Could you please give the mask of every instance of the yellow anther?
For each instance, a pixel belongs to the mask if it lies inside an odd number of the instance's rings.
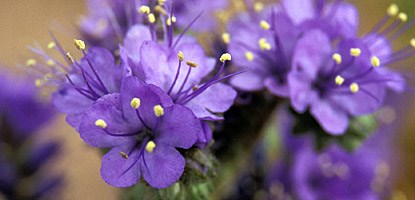
[[[160,6],[165,5],[163,4],[167,1],[165,0],[158,0],[158,5],[162,5]]]
[[[392,17],[396,16],[399,12],[399,7],[395,4],[394,3],[390,5],[387,10],[387,14]]]
[[[160,5],[156,5],[154,8],[154,10],[155,12],[160,14],[163,15],[167,15],[167,13],[165,9],[161,6]]]
[[[199,88],[197,86],[193,86],[192,89],[194,91],[195,91]]]
[[[141,104],[141,100],[138,98],[133,98],[130,103],[131,107],[134,109],[138,109],[139,108]]]
[[[147,15],[149,23],[150,22],[151,23],[155,23],[156,19],[154,14],[152,13],[151,13]]]
[[[260,2],[256,2],[254,5],[254,10],[257,12],[259,12],[263,10],[264,6],[264,4]]]
[[[359,90],[359,85],[357,83],[354,83],[350,84],[350,91],[353,93],[357,93]]]
[[[190,67],[196,67],[199,65],[196,63],[191,61],[187,61],[186,64]]]
[[[260,26],[263,30],[267,30],[270,29],[270,24],[264,20],[261,20],[260,22]]]
[[[223,33],[222,35],[222,39],[225,44],[229,44],[230,40],[230,34],[228,33]]]
[[[99,127],[103,129],[105,129],[107,127],[107,123],[103,120],[101,119],[99,119],[95,121],[95,126]]]
[[[121,156],[125,159],[128,159],[129,158],[128,154],[124,153],[126,152],[121,151],[119,152]]]
[[[248,51],[245,53],[245,56],[248,61],[252,61],[254,58],[254,56],[252,52]]]
[[[271,45],[267,42],[266,38],[262,38],[260,39],[259,39],[258,43],[262,51],[263,50],[271,50]]]
[[[398,14],[398,18],[400,21],[405,22],[408,20],[408,17],[406,13],[401,12],[401,13]]]
[[[156,105],[155,107],[154,105],[153,111],[154,109],[154,113],[156,117],[160,117],[164,115],[164,108],[160,105]]]
[[[338,75],[335,77],[335,81],[336,85],[337,85],[341,86],[344,82],[345,80],[342,76]]]
[[[86,46],[85,47],[85,42],[82,40],[74,39],[74,43],[77,49],[80,50],[84,50]]]
[[[148,6],[142,5],[144,6],[140,6],[138,10],[139,13],[144,14],[149,14],[150,12],[150,7]]]
[[[56,43],[54,42],[49,42],[47,46],[48,49],[53,49],[56,45]]]
[[[179,60],[182,61],[184,60],[184,55],[182,51],[179,51],[178,56]]]
[[[379,67],[380,65],[380,60],[377,56],[373,56],[371,59],[371,63],[373,67]]]
[[[350,51],[350,55],[356,57],[360,56],[361,52],[362,51],[358,48],[351,48]]]
[[[35,82],[35,86],[39,88],[42,87],[44,82],[42,82],[44,81],[40,79],[36,79]]]
[[[55,66],[56,64],[54,60],[49,59],[49,60],[46,61],[46,64],[49,66]]]
[[[414,48],[415,48],[415,38],[412,38],[410,41],[410,45]]]
[[[34,59],[28,59],[26,62],[26,66],[33,66],[37,64],[37,61]]]
[[[167,25],[170,26],[171,26],[171,24],[176,22],[177,20],[175,16],[168,18],[166,22]]]
[[[156,145],[153,141],[149,141],[146,145],[146,147],[145,148],[148,153],[152,153],[156,146]]]
[[[71,52],[67,52],[66,55],[67,59],[72,63],[74,63],[74,60],[71,54],[69,53]]]
[[[232,58],[231,54],[227,53],[223,53],[225,54],[222,54],[219,60],[222,62],[229,61],[232,59]]]
[[[333,53],[332,59],[338,64],[340,64],[342,61],[342,56],[340,54],[336,53],[334,55]]]

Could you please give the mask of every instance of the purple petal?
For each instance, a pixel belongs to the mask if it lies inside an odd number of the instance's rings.
[[[346,112],[339,107],[328,101],[324,100],[319,100],[321,101],[316,101],[312,102],[311,108],[310,111],[313,116],[317,120],[324,130],[331,134],[335,135],[339,135],[345,132],[348,127],[348,122],[349,120]]]
[[[199,148],[203,148],[211,142],[212,138],[212,131],[209,124],[206,122],[201,121],[201,125],[203,129],[203,133],[202,134],[198,134],[198,138],[195,144],[195,146]]]
[[[165,146],[156,142],[156,146],[153,152],[149,153],[146,150],[144,153],[144,160],[140,161],[141,170],[143,177],[152,187],[157,188],[165,188],[178,181],[183,173],[185,164],[185,160],[181,154],[175,149],[173,147]]]
[[[315,1],[303,0],[282,0],[281,3],[283,8],[287,14],[292,20],[295,24],[298,24],[306,20],[314,17],[315,15],[315,9],[313,3]]]
[[[167,146],[176,147],[187,149],[191,147],[197,140],[198,134],[203,133],[203,130],[200,123],[198,118],[195,116],[191,110],[183,106],[179,105],[175,105],[165,108],[165,114],[161,117],[160,126],[157,133],[156,143],[160,143]]]
[[[101,176],[107,184],[117,187],[128,187],[133,185],[138,182],[141,175],[139,160],[140,154],[140,149],[134,148],[134,144],[128,144],[113,148],[102,158],[101,172]],[[124,153],[128,154],[128,158],[123,157],[120,153]]]
[[[222,119],[212,113],[222,113],[228,110],[233,103],[236,96],[236,91],[231,87],[222,83],[217,83],[211,86],[198,96],[185,105],[192,110],[195,115],[199,118],[203,118],[208,117],[215,119]]]
[[[130,137],[112,136],[108,134],[131,134],[136,132],[141,129],[141,125],[137,119],[134,123],[129,123],[123,119],[123,115],[121,111],[121,107],[119,94],[109,94],[97,100],[95,104],[86,111],[81,124],[79,128],[79,132],[82,139],[87,143],[92,146],[97,147],[112,147],[124,144],[134,139],[134,137]],[[105,121],[107,125],[105,129],[95,126],[95,121],[101,119]]]
[[[334,31],[338,33],[335,35],[339,35],[348,38],[356,36],[357,31],[359,23],[359,18],[357,10],[353,5],[348,3],[343,2],[341,3],[335,3],[328,6],[326,11],[328,23],[329,24],[331,25],[331,30],[336,30]],[[331,10],[334,9],[336,10]]]
[[[150,31],[148,27],[143,25],[133,25],[128,31],[125,37],[123,44],[124,44],[123,49],[127,54],[134,64],[138,65],[140,62],[140,49],[142,44],[146,41],[152,40]]]
[[[287,97],[290,95],[289,88],[287,82],[281,82],[274,77],[269,77],[265,79],[264,84],[266,87],[271,93],[281,97]]]
[[[263,82],[265,78],[265,75],[257,73],[253,71],[247,71],[243,73],[236,76],[232,77],[230,81],[231,85],[232,85],[237,88],[244,91],[255,91],[260,90],[264,88],[264,84]]]
[[[290,94],[291,104],[294,109],[298,112],[301,113],[305,112],[307,108],[312,102],[317,101],[319,100],[317,92],[312,90],[311,85],[312,80],[309,80],[309,78],[300,72],[293,71],[288,74],[288,81],[290,88]]]

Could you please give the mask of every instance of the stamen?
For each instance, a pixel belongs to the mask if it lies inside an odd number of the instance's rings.
[[[151,13],[147,15],[149,23],[150,22],[151,23],[155,23],[156,19],[154,14],[152,13]]]
[[[71,54],[69,53],[71,52],[67,52],[66,55],[66,56],[71,63],[75,63],[75,62]]]
[[[259,39],[258,43],[259,45],[261,50],[271,50],[271,45],[267,42],[266,38],[262,38],[260,39]]]
[[[37,61],[34,59],[28,59],[26,62],[26,66],[33,66],[37,64]]]
[[[254,58],[254,56],[252,52],[248,51],[245,53],[245,56],[248,61],[252,61]]]
[[[257,12],[259,12],[263,10],[264,8],[264,4],[260,2],[256,2],[254,5],[254,10]]]
[[[153,109],[154,111],[154,113],[156,117],[160,117],[164,115],[164,108],[160,105],[155,105]]]
[[[401,12],[401,13],[398,14],[398,18],[400,21],[405,22],[408,20],[408,17],[406,13]]]
[[[379,67],[380,65],[380,60],[377,56],[373,56],[371,59],[371,63],[373,67]]]
[[[261,20],[260,23],[260,27],[264,30],[269,30],[270,28],[270,24],[264,20]]]
[[[338,75],[335,77],[335,81],[336,85],[337,85],[341,86],[344,82],[345,80],[342,76]]]
[[[167,15],[167,13],[165,9],[161,6],[160,5],[156,5],[154,8],[154,10],[155,12],[160,14],[163,15]]]
[[[102,119],[99,119],[95,121],[95,126],[99,127],[103,129],[105,129],[107,127],[107,123]]]
[[[193,67],[194,68],[198,66],[198,64],[194,62],[190,61],[187,61],[186,63],[189,67]]]
[[[222,35],[222,39],[225,44],[229,44],[230,40],[230,34],[228,33],[223,33]]]
[[[350,91],[353,93],[357,93],[359,90],[359,85],[357,83],[354,83],[350,84]]]
[[[222,54],[219,60],[222,62],[229,61],[232,59],[231,54],[227,53],[223,53],[225,54]]]
[[[121,156],[125,159],[126,159],[130,158],[128,156],[128,154],[124,153],[126,152],[121,151],[119,152]]]
[[[54,42],[49,42],[47,46],[48,49],[52,49],[56,47],[56,43]]]
[[[342,62],[342,56],[340,54],[336,53],[334,54],[333,54],[332,58],[336,63],[337,64],[341,64]]]
[[[156,145],[153,141],[149,141],[146,145],[146,147],[145,148],[148,153],[152,153],[154,149],[156,146]]]
[[[387,14],[392,17],[396,16],[399,12],[399,6],[398,8],[397,4],[392,3],[388,8],[387,10]]]
[[[139,13],[144,14],[149,14],[150,12],[150,7],[148,6],[142,5],[144,6],[141,6],[138,10]]]
[[[171,24],[176,22],[177,20],[175,16],[171,16],[173,17],[169,17],[166,22],[167,25],[170,26],[171,26]]]
[[[138,98],[133,98],[130,103],[131,107],[134,109],[138,109],[139,108],[141,104],[141,100]]]
[[[179,51],[178,56],[179,60],[182,61],[184,60],[184,55],[182,51]]]
[[[158,0],[158,5],[163,6],[166,1],[167,0]]]
[[[43,80],[39,79],[36,79],[35,82],[35,86],[39,88],[43,86],[44,83]]]
[[[410,45],[414,48],[415,48],[415,38],[412,38],[410,41]]]
[[[351,48],[350,51],[350,55],[356,57],[360,56],[361,52],[362,51],[358,48]]]
[[[85,42],[81,40],[77,39],[74,39],[74,43],[77,49],[80,50],[85,50],[85,46],[86,48],[85,43]]]
[[[56,62],[54,60],[48,59],[50,60],[47,60],[46,64],[51,67],[56,65]]]

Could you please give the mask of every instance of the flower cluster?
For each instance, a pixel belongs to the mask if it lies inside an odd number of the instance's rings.
[[[119,54],[112,54],[110,49],[99,47],[86,48],[86,43],[82,40],[75,39],[74,44],[84,56],[78,61],[55,40],[48,45],[49,50],[38,48],[31,48],[40,57],[40,61],[31,59],[28,64],[41,71],[48,71],[45,78],[38,79],[39,86],[46,85],[50,82],[57,84],[57,89],[52,96],[52,102],[59,111],[67,114],[67,122],[77,130],[84,141],[95,148],[112,148],[103,158],[101,170],[102,177],[108,184],[118,187],[128,187],[138,182],[142,176],[153,188],[165,188],[178,181],[184,170],[186,160],[177,149],[202,148],[211,142],[212,132],[209,122],[223,120],[221,114],[230,108],[236,96],[236,90],[220,81],[239,73],[223,75],[226,62],[231,60],[231,54],[225,53],[218,60],[208,57],[196,39],[186,34],[186,30],[175,34],[173,23],[180,20],[180,13],[173,12],[172,4],[164,1],[160,1],[156,4],[143,4],[137,7],[129,4],[124,5],[128,9],[138,10],[131,19],[141,19],[125,26],[125,36],[120,29],[123,42],[118,49]],[[114,5],[100,11],[99,15],[107,16],[109,20],[117,20],[110,16],[121,16],[115,13],[121,4],[112,1]],[[45,52],[53,49],[62,55],[66,63],[62,63]],[[214,74],[214,67],[220,62],[220,67]],[[104,38],[112,41],[116,40],[109,38]],[[95,21],[95,17],[89,19]]]
[[[43,126],[50,121],[54,113],[53,109],[48,105],[39,100],[34,86],[32,82],[19,80],[8,72],[2,71],[0,74],[0,129],[0,196],[9,199],[37,199],[49,197],[62,184],[63,177],[59,176],[49,176],[44,173],[45,165],[58,153],[60,144],[55,141],[36,143],[32,141]]]
[[[404,81],[402,75],[389,69],[387,67],[414,54],[412,44],[398,51],[394,51],[391,46],[392,42],[414,24],[412,22],[405,24],[409,18],[393,4],[388,8],[386,17],[369,33],[361,37],[357,36],[358,16],[356,9],[350,4],[344,1],[319,1],[287,0],[278,5],[272,5],[266,8],[257,3],[246,13],[242,14],[229,23],[228,30],[223,36],[224,41],[229,44],[228,49],[235,59],[235,64],[244,69],[249,69],[246,73],[232,78],[231,84],[242,91],[257,91],[265,88],[272,94],[289,99],[293,108],[299,113],[309,111],[327,133],[335,135],[344,134],[348,127],[350,118],[370,114],[377,110],[381,107],[386,91],[390,89],[399,92],[404,90]]]

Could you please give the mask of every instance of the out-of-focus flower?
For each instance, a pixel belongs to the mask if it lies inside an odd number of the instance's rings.
[[[112,148],[103,158],[101,172],[103,179],[111,185],[118,187],[127,187],[136,183],[141,175],[154,188],[166,188],[178,180],[184,171],[185,159],[175,148],[189,149],[196,141],[198,133],[203,132],[200,122],[190,109],[173,103],[169,96],[156,86],[144,83],[135,77],[128,77],[123,80],[121,94],[110,94],[99,99],[86,113],[80,126],[80,134],[84,141],[93,146],[98,147]]]
[[[60,144],[55,141],[36,143],[32,141],[38,133],[39,129],[43,127],[52,119],[54,112],[50,105],[42,102],[38,97],[36,89],[32,81],[24,80],[19,80],[8,72],[2,71],[0,73],[1,81],[0,88],[0,188],[0,193],[8,199],[36,199],[50,197],[57,188],[62,185],[62,177],[49,175],[42,172],[45,165],[58,153]]]

